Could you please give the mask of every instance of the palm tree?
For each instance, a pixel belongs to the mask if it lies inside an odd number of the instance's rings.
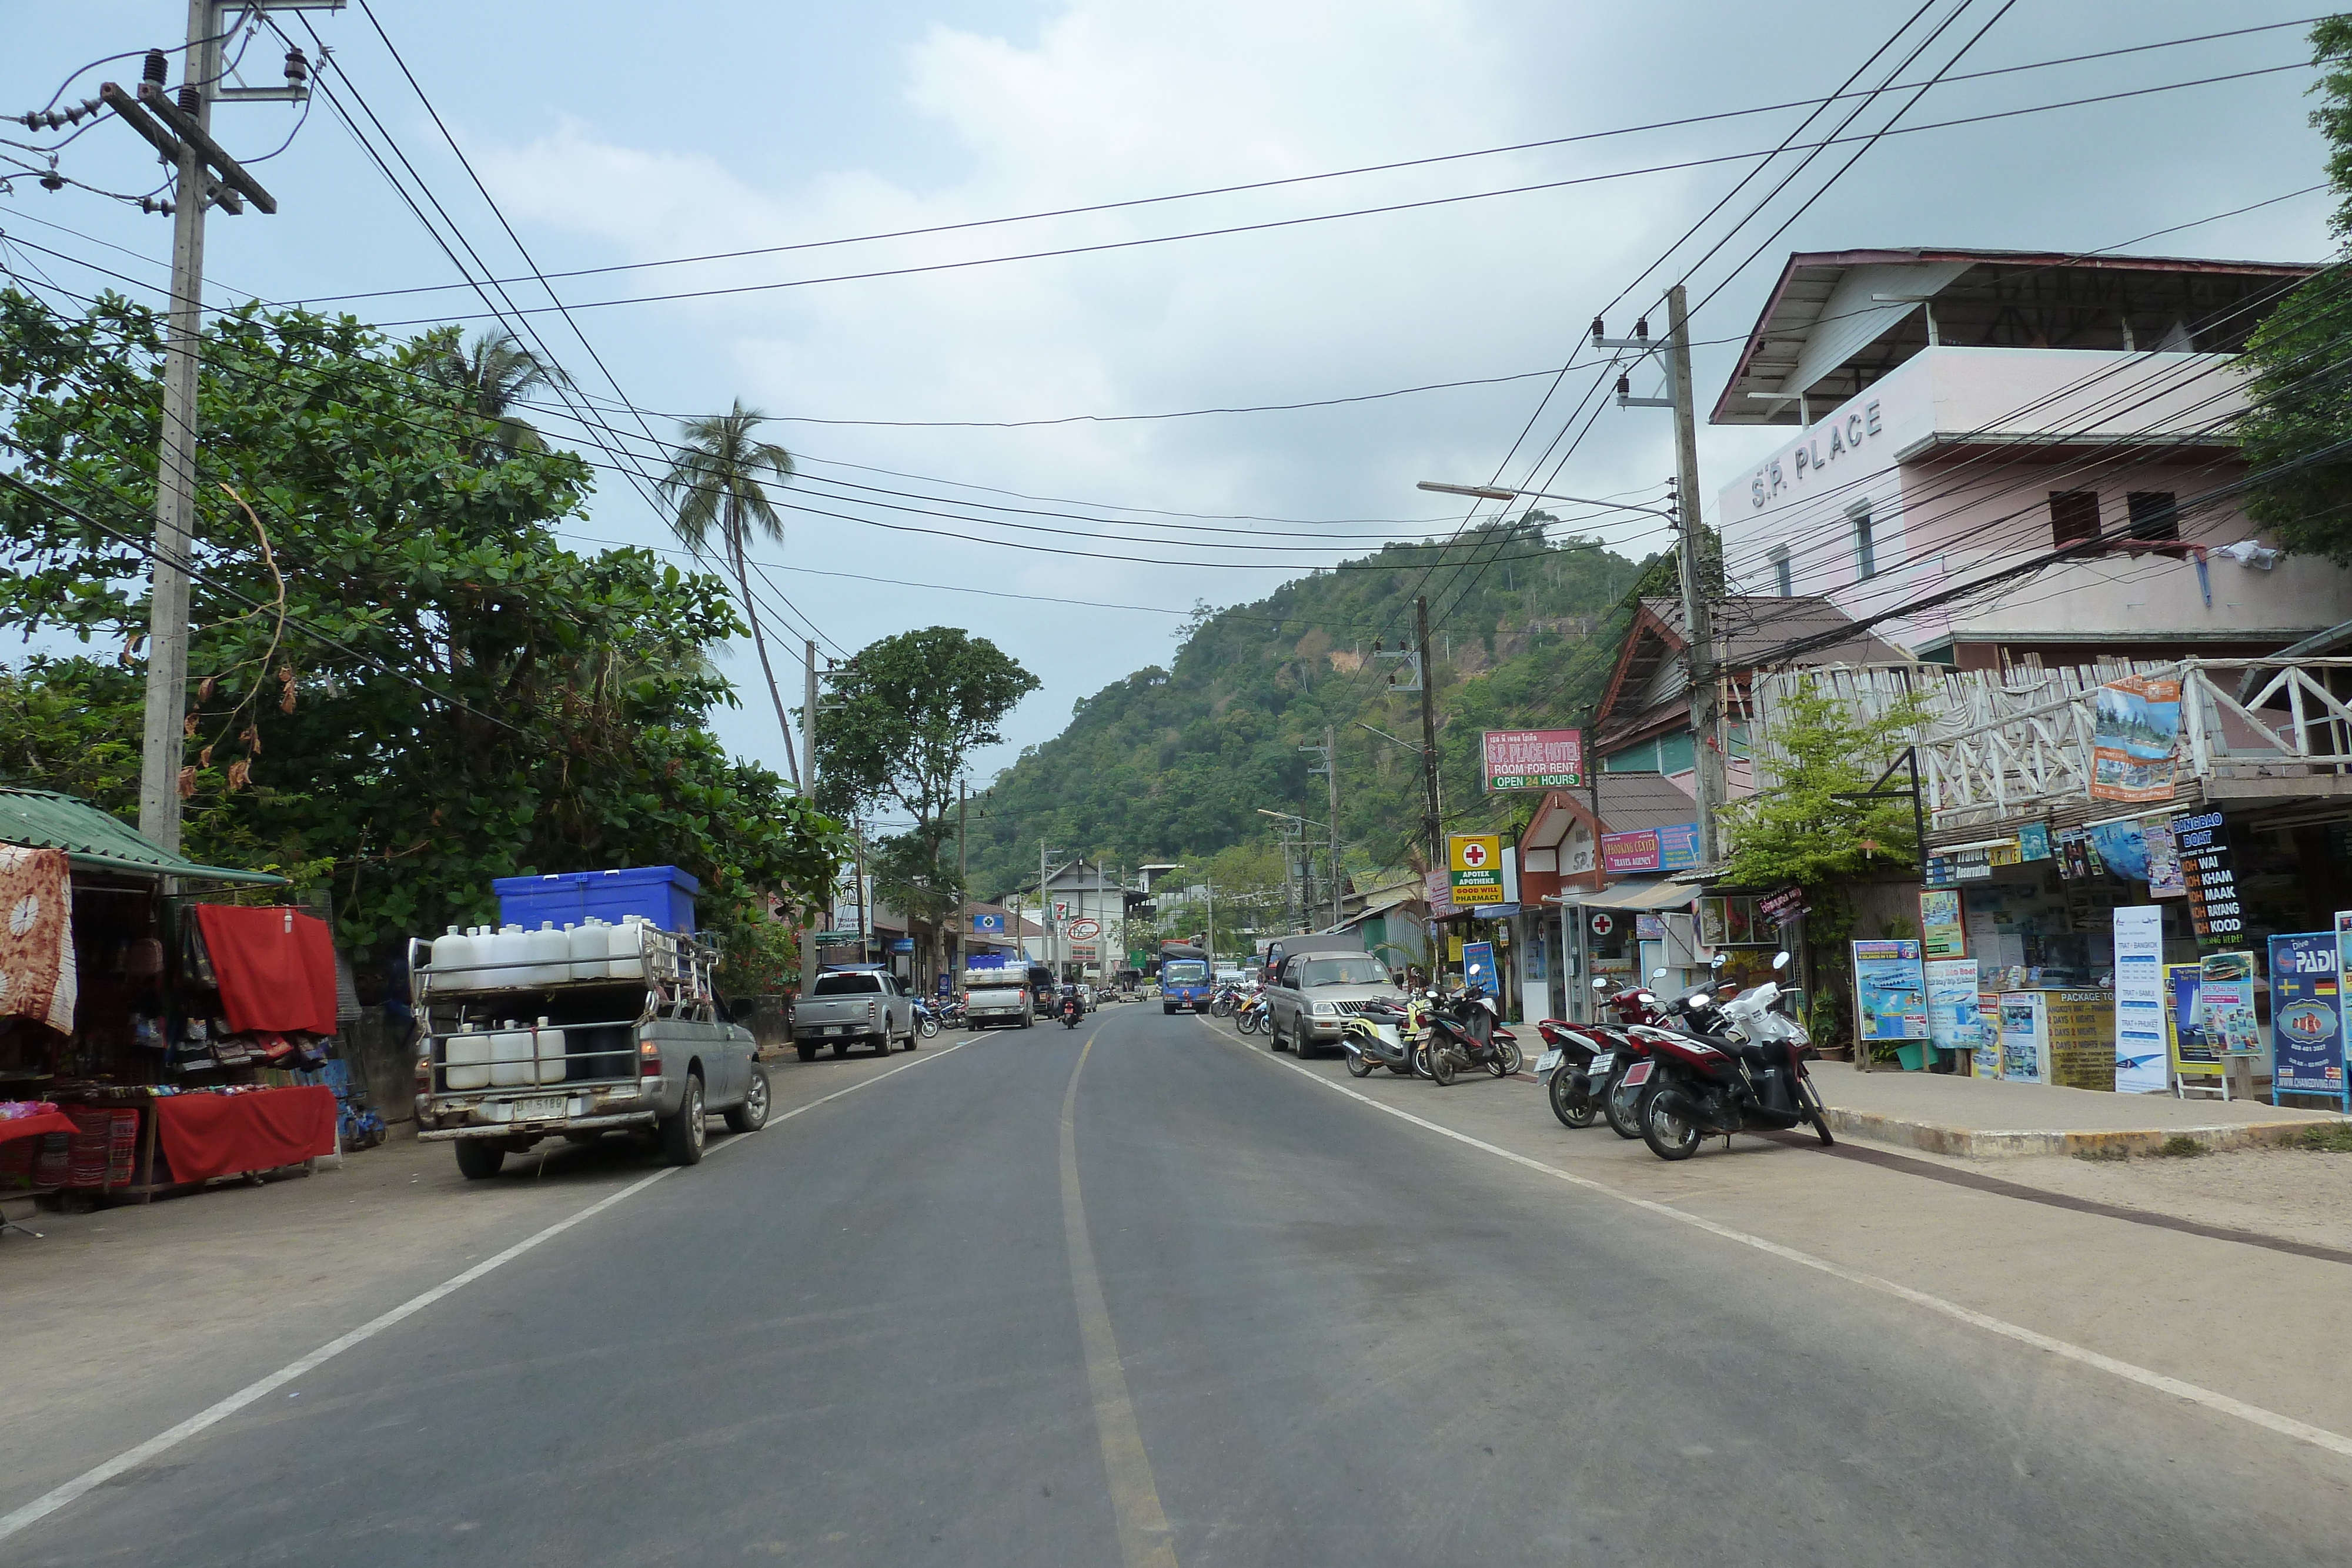
[[[782,445],[756,439],[754,432],[768,417],[761,411],[745,409],[737,399],[730,413],[683,422],[673,460],[659,486],[664,499],[674,508],[670,526],[698,558],[715,541],[733,572],[784,740],[788,767],[796,786],[802,781],[790,726],[766,649],[760,615],[748,583],[747,552],[753,531],[781,544],[784,528],[760,476],[763,471],[787,482],[795,475],[794,459]]]
[[[520,450],[537,450],[545,444],[533,425],[509,412],[531,391],[570,384],[562,370],[543,361],[503,329],[479,333],[462,348],[453,337],[445,345],[436,368],[441,378],[464,391],[475,414],[497,425],[496,455],[509,455]]]

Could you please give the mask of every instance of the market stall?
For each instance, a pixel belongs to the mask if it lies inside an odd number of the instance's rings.
[[[142,1197],[220,1177],[292,1166],[335,1150],[339,1104],[329,1082],[337,1021],[334,957],[324,922],[299,909],[202,903],[193,890],[284,886],[276,875],[199,864],[165,851],[89,803],[49,792],[0,789],[0,903],[14,913],[0,938],[0,1194],[81,1192],[100,1199]]]

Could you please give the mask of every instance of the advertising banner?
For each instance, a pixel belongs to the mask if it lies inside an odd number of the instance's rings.
[[[1454,835],[1449,837],[1451,904],[1457,908],[1506,903],[1500,835]]]
[[[2113,911],[2115,1019],[2115,1090],[2119,1092],[2164,1092],[2169,1088],[2168,1052],[2165,1022],[2161,908],[2152,906],[2119,907]]]
[[[2269,940],[2272,1021],[2273,1103],[2281,1092],[2346,1097],[2344,1038],[2336,933],[2332,931],[2272,936]]]
[[[2174,818],[2172,824],[2192,926],[2200,952],[2243,946],[2242,912],[2224,819],[2219,811]]]
[[[971,915],[972,930],[977,935],[1000,936],[1006,930],[1006,917],[1003,913],[981,912]]]
[[[2261,1041],[2255,1005],[2252,955],[2242,951],[2209,954],[2200,962],[2200,998],[2207,1045],[2223,1056],[2260,1054]]]
[[[1437,917],[1449,916],[1456,911],[1452,896],[1450,873],[1443,869],[1426,873],[1424,880],[1424,895],[1432,915]]]
[[[1930,961],[1960,958],[1966,951],[1962,912],[1962,896],[1959,891],[1928,889],[1919,894],[1920,917],[1924,956]]]
[[[1486,941],[1464,943],[1461,956],[1464,967],[1464,982],[1465,987],[1475,987],[1493,996],[1497,988],[1494,943]]]
[[[2132,676],[2104,684],[2094,694],[2094,748],[2089,796],[2097,800],[2139,802],[2168,801],[2174,795],[2172,757],[2179,729],[2179,681]]]
[[[2170,999],[2169,1017],[2173,1071],[2193,1077],[2221,1077],[2222,1070],[2218,1050],[2207,1042],[2200,998],[2201,966],[2189,963],[2168,966],[2166,970]]]
[[[1965,959],[1929,960],[1925,967],[1930,1040],[1938,1050],[1974,1051],[1987,1044],[1979,1007],[1976,962]]]
[[[1572,729],[1485,731],[1482,736],[1482,772],[1486,792],[1584,788],[1587,783],[1581,730]]]
[[[2046,1038],[2043,1024],[2043,994],[2037,992],[2011,992],[2000,995],[2000,1078],[2010,1082],[2047,1082]]]
[[[1926,977],[1919,942],[1909,940],[1852,941],[1859,1040],[1924,1040],[1929,1038]]]
[[[1602,834],[1601,842],[1604,869],[1612,876],[1659,872],[1663,869],[1661,848],[1654,829]]]

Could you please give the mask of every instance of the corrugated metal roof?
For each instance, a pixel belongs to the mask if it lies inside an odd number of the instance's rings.
[[[164,850],[109,813],[82,800],[59,793],[0,787],[0,843],[65,850],[75,865],[88,868],[256,884],[283,884],[287,879],[271,873],[204,865]]]

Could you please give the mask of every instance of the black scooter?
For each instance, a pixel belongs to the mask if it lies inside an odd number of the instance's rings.
[[[1082,1009],[1078,999],[1076,996],[1064,997],[1059,1005],[1059,1016],[1066,1029],[1075,1029],[1082,1017]]]

